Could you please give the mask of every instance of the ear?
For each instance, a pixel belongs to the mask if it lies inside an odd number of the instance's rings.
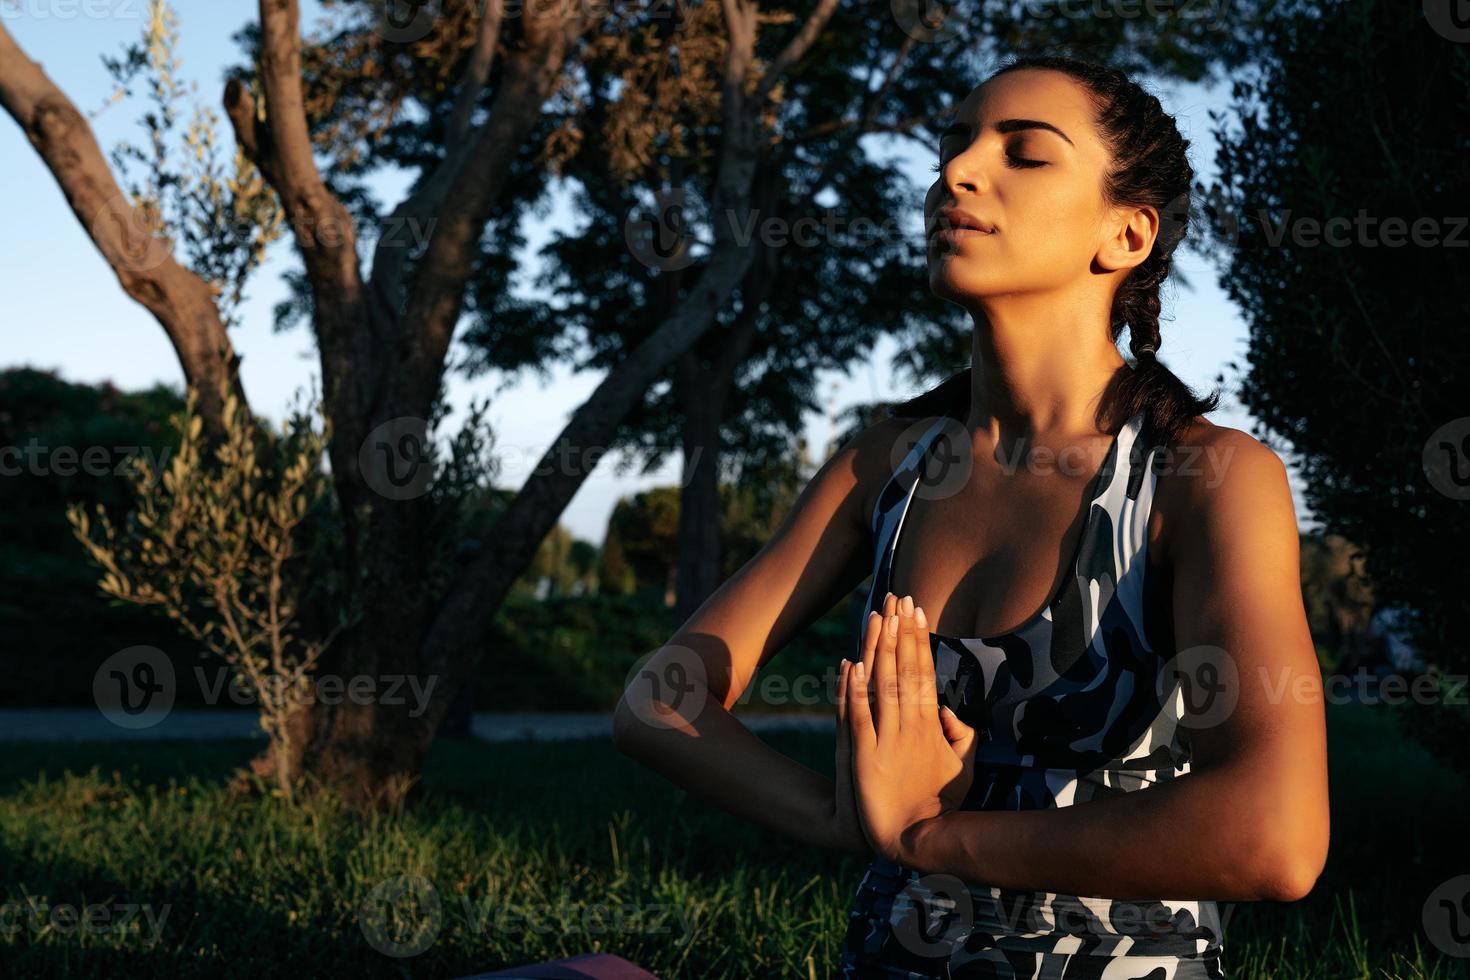
[[[1146,206],[1115,208],[1110,212],[1107,238],[1103,241],[1096,258],[1098,265],[1109,271],[1128,270],[1142,263],[1148,256],[1158,235],[1160,220],[1159,212],[1154,207]]]

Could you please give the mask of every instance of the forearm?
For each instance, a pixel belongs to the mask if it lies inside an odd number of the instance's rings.
[[[774,750],[754,734],[712,698],[694,720],[674,729],[639,721],[625,706],[619,706],[621,735],[618,740],[618,749],[684,788],[734,814],[800,840],[824,847],[837,846],[831,838],[834,791],[833,780]]]
[[[1241,793],[1242,775],[1221,771],[1194,772],[1139,790],[1054,809],[1015,811],[951,811],[916,825],[906,837],[903,863],[924,873],[951,873],[964,881],[1008,888],[1132,900],[1167,898],[1210,900],[1292,899],[1301,880],[1275,829],[1283,819],[1264,792]]]

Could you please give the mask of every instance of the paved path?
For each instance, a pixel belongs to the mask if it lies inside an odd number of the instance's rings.
[[[84,708],[60,708],[52,709],[0,709],[0,741],[102,741],[180,739],[194,740],[262,738],[254,711],[207,709],[175,709],[153,726],[128,730],[112,723],[97,710]],[[487,741],[550,740],[608,738],[612,715],[594,713],[475,713],[471,729],[476,736]],[[806,714],[736,715],[753,731],[797,730],[830,731],[835,724],[832,716]]]

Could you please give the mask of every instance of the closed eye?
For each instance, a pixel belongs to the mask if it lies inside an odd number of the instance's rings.
[[[1015,169],[1030,169],[1048,165],[1047,161],[1034,160],[1020,157],[1007,153],[1005,157],[1008,167]],[[943,167],[939,162],[931,166],[931,172],[938,173],[942,171]]]

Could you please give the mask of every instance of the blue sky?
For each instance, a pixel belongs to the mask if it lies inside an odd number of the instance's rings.
[[[182,381],[177,361],[158,323],[125,295],[66,205],[56,184],[8,116],[0,120],[0,186],[7,188],[5,224],[12,232],[0,238],[0,324],[5,340],[0,364],[54,369],[70,381],[110,381],[126,389]],[[147,13],[146,0],[0,0],[0,18],[24,50],[46,70],[85,114],[102,106],[112,88],[100,56],[114,55],[142,33]],[[544,387],[532,375],[497,393],[505,378],[494,373],[472,380],[452,375],[448,388],[457,417],[471,399],[492,396],[489,415],[505,465],[498,482],[517,487],[564,422],[595,387],[598,377],[557,367]],[[296,259],[283,241],[252,280],[234,339],[248,393],[256,410],[275,417],[319,372],[307,329],[273,333],[271,306],[286,294],[282,274]],[[1218,285],[1214,265],[1186,251],[1176,263],[1194,285],[1166,294],[1163,358],[1176,373],[1200,390],[1208,390],[1228,359],[1242,360],[1246,327]],[[174,0],[180,19],[182,77],[199,83],[199,101],[218,108],[224,67],[238,59],[231,35],[253,18],[254,4],[201,0]],[[647,477],[617,477],[613,458],[606,457],[569,505],[562,522],[576,535],[599,543],[617,497],[651,486],[678,482],[676,453],[662,470]],[[829,373],[819,388],[833,413],[853,402],[913,393],[889,369],[897,345],[886,337],[849,375]],[[1158,93],[1190,138],[1193,166],[1205,177],[1212,175],[1214,146],[1208,110],[1224,108],[1227,87],[1161,86]],[[872,153],[898,156],[914,186],[913,221],[919,222],[933,158],[911,144],[870,137],[864,144]],[[124,139],[139,140],[136,108],[125,103],[104,110],[91,122],[105,152]],[[579,223],[562,193],[546,218],[528,218],[528,252],[533,254],[547,238],[546,229]],[[1214,422],[1251,431],[1250,420],[1232,397],[1230,383]],[[832,433],[828,417],[814,413],[806,430],[813,452],[823,453]],[[403,180],[389,176],[379,185],[383,199],[395,202]],[[319,7],[307,0],[303,18],[313,20]],[[1308,522],[1298,494],[1298,513]]]

